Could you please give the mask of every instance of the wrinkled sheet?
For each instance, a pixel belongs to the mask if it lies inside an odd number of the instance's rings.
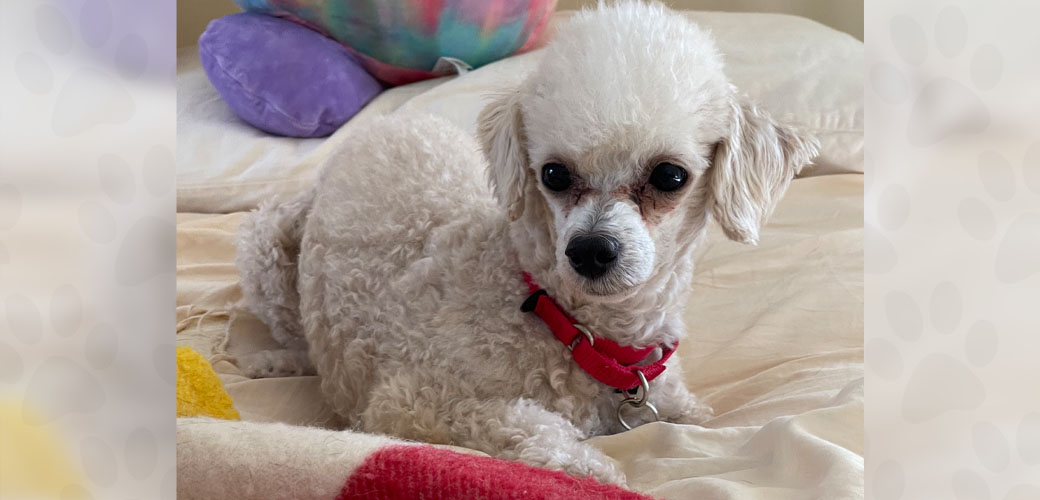
[[[630,487],[665,499],[742,499],[863,498],[863,339],[862,174],[841,174],[796,179],[755,247],[728,242],[714,226],[700,255],[685,319],[690,335],[679,347],[688,386],[716,409],[716,417],[701,426],[654,423],[617,435],[591,439],[626,470]],[[252,380],[242,377],[224,354],[240,354],[275,346],[265,327],[242,308],[232,239],[243,212],[224,214],[179,214],[177,230],[177,345],[191,345],[210,358],[245,420],[335,427],[338,419],[321,401],[316,376]]]

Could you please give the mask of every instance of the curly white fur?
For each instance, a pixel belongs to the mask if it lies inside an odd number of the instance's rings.
[[[628,345],[672,344],[685,335],[680,317],[693,270],[692,255],[712,213],[731,238],[750,243],[796,171],[816,153],[814,143],[741,101],[722,73],[722,62],[709,36],[684,18],[657,5],[627,2],[582,12],[559,31],[540,64],[520,88],[505,91],[480,114],[481,144],[443,119],[401,114],[380,119],[352,139],[324,165],[315,188],[286,205],[267,205],[251,215],[240,232],[238,260],[245,294],[252,308],[288,349],[298,345],[303,334],[328,402],[356,428],[430,442],[462,445],[502,457],[618,483],[625,479],[608,458],[581,440],[622,430],[613,415],[620,396],[585,373],[537,317],[518,308],[528,293],[520,273],[526,270],[576,318],[600,335]],[[603,231],[621,239],[620,269],[594,281],[577,275],[560,252],[574,232]],[[650,398],[666,422],[697,423],[711,415],[685,388],[676,356],[662,376],[651,382]],[[663,158],[689,170],[688,185],[668,198],[646,189],[648,169]],[[582,182],[582,191],[571,196],[547,191],[539,180],[541,166],[548,161],[564,162]],[[493,189],[488,191],[481,171],[487,168]]]

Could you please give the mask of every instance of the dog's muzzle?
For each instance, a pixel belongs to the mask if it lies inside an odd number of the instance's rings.
[[[589,279],[595,279],[609,271],[616,263],[619,255],[620,245],[617,239],[609,236],[596,234],[577,236],[570,241],[565,251],[572,267],[579,274]]]

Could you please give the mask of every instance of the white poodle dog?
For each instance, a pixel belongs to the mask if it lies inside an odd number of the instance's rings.
[[[425,116],[395,115],[381,119],[351,139],[324,165],[316,185],[291,203],[266,205],[250,215],[239,232],[237,261],[247,302],[287,350],[242,362],[254,376],[298,372],[306,367],[306,348],[329,404],[354,428],[432,443],[447,443],[479,450],[495,456],[620,484],[625,478],[610,459],[582,440],[657,418],[668,422],[699,423],[712,415],[685,387],[677,357],[668,357],[685,332],[680,316],[692,278],[694,253],[712,217],[732,240],[755,244],[762,224],[798,170],[815,156],[816,144],[743,101],[724,75],[722,59],[708,34],[682,16],[657,5],[625,2],[579,13],[559,29],[537,67],[519,87],[498,95],[479,115],[479,144],[447,121]]]

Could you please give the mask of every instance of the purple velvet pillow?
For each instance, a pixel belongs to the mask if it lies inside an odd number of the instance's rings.
[[[252,13],[238,13],[213,20],[199,39],[199,51],[204,69],[209,79],[228,105],[241,119],[262,130],[275,134],[297,137],[320,137],[334,132],[382,90],[381,85],[360,66],[346,48],[314,31],[284,19]]]

